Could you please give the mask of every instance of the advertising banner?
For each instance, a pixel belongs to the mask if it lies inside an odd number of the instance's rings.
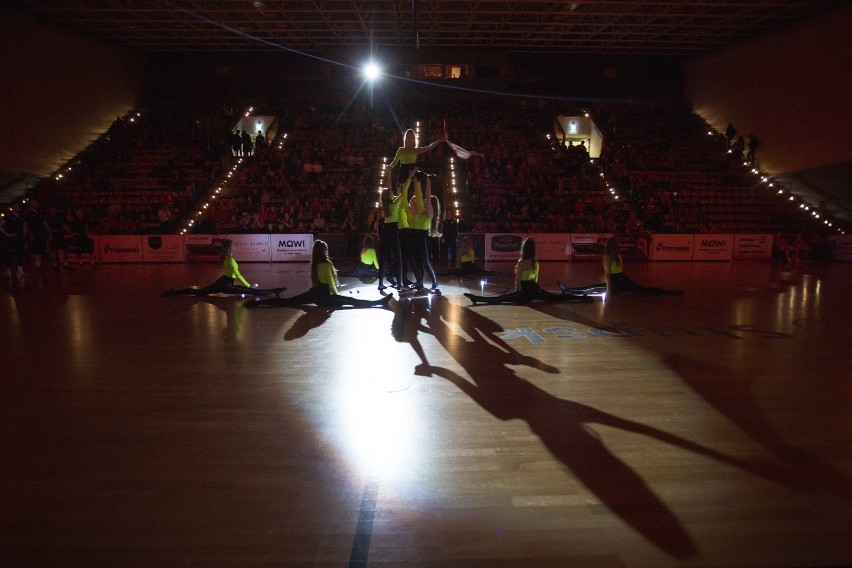
[[[827,237],[832,250],[832,260],[849,262],[852,261],[852,236],[848,235],[833,235]]]
[[[314,240],[314,235],[310,234],[272,234],[270,237],[271,259],[274,262],[288,262],[305,261],[310,262]]]
[[[572,260],[602,260],[606,243],[611,235],[599,233],[575,233],[570,235],[570,256]]]
[[[225,237],[233,241],[232,256],[240,262],[269,262],[271,259],[270,242],[270,235],[266,234],[230,234]]]
[[[185,260],[199,262],[219,262],[220,246],[214,243],[214,239],[222,238],[218,235],[200,234],[188,234],[184,236]]]
[[[649,236],[625,236],[618,238],[620,252],[624,260],[631,261],[650,261],[650,250],[651,244]]]
[[[738,234],[734,236],[734,243],[732,257],[735,260],[771,260],[773,238],[771,234]]]
[[[95,241],[96,251],[96,255],[99,261],[105,263],[115,263],[122,262],[135,263],[142,262],[142,245],[141,241],[142,237],[137,235],[99,235]]]
[[[485,233],[485,257],[486,261],[515,261],[519,260],[521,244],[526,235],[522,234],[496,233]]]
[[[690,234],[656,234],[652,236],[652,254],[651,259],[654,261],[691,261],[693,258],[694,235]]]
[[[734,235],[730,234],[694,234],[693,257],[693,261],[730,261],[732,257]]]
[[[533,235],[536,245],[536,256],[538,260],[547,261],[567,261],[571,252],[570,245],[570,234],[564,233],[544,233]],[[518,256],[514,259],[517,260]]]
[[[186,262],[186,252],[183,235],[144,235],[141,237],[142,251],[142,260],[145,262]]]

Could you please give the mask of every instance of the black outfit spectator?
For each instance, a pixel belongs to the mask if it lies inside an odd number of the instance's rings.
[[[251,156],[254,148],[253,143],[251,136],[247,131],[243,131],[241,138],[242,152],[243,156]]]
[[[23,276],[23,262],[25,251],[25,224],[24,220],[20,215],[20,204],[14,202],[11,207],[11,211],[7,212],[0,223],[0,251],[5,267],[4,272],[4,276],[8,278],[12,277],[11,267],[16,267],[16,272],[17,276]]]
[[[732,143],[737,131],[732,123],[728,123],[728,124],[725,130],[725,134],[727,141],[729,147]]]
[[[447,259],[451,262],[455,263],[457,256],[458,224],[454,218],[451,211],[447,211],[447,216],[442,225],[443,242],[447,252]]]
[[[748,144],[748,152],[746,156],[747,159],[750,164],[754,165],[756,161],[756,152],[759,146],[759,140],[752,134],[750,134]]]

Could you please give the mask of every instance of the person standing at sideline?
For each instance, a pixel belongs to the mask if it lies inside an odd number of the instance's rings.
[[[442,239],[446,249],[446,260],[454,264],[456,263],[458,251],[457,249],[458,229],[458,222],[454,217],[452,209],[447,206],[446,213],[446,218],[443,222],[442,229]]]

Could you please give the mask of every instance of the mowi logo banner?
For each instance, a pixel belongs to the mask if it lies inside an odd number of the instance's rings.
[[[698,261],[729,261],[732,259],[734,238],[733,234],[698,234],[694,236],[694,247],[693,260]]]
[[[310,261],[314,238],[314,234],[270,234],[271,246],[271,258],[273,262]]]

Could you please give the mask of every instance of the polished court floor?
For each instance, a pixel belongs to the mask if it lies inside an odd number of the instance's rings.
[[[159,297],[165,288],[207,284],[219,276],[216,264],[106,265],[60,273],[31,269],[27,278],[0,281],[0,567],[348,567],[747,567],[852,566],[852,264],[807,264],[782,269],[762,263],[629,264],[626,271],[641,283],[686,289],[683,297],[625,295],[588,304],[471,307],[463,292],[501,293],[511,277],[443,279],[444,295],[391,303],[392,309],[245,309],[237,298]],[[307,286],[307,264],[244,264],[240,267],[252,282],[300,291]],[[554,290],[556,278],[576,286],[601,280],[598,263],[545,263],[541,283]],[[342,292],[362,298],[379,298],[375,285],[349,279]]]

